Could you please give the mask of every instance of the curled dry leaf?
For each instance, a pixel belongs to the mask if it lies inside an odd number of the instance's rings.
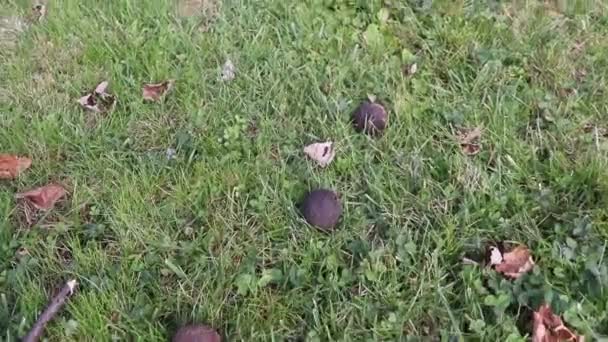
[[[176,157],[177,151],[173,148],[167,148],[166,153],[166,159],[169,160],[176,159]]]
[[[53,208],[56,202],[67,194],[66,190],[62,186],[55,184],[50,184],[45,186],[29,191],[22,193],[17,194],[14,196],[18,199],[25,199],[29,202],[36,208],[40,210],[48,210]]]
[[[490,247],[490,265],[498,265],[502,263],[503,261],[503,256],[499,249],[496,247]]]
[[[583,130],[585,133],[590,133],[597,137],[608,137],[608,128],[604,127],[601,127],[593,123],[589,122],[585,124],[584,123]]]
[[[227,59],[222,68],[221,77],[222,81],[232,81],[236,76],[236,68],[230,59]]]
[[[47,10],[46,11],[46,6],[43,4],[37,4],[32,7],[32,19],[39,22],[43,20],[45,18]]]
[[[143,86],[142,91],[142,96],[144,100],[153,101],[158,101],[168,93],[172,88],[174,84],[175,80],[167,80],[160,83],[152,84],[147,84]]]
[[[404,68],[404,72],[405,76],[412,76],[417,73],[418,68],[417,63],[411,63]]]
[[[503,274],[507,277],[515,279],[532,270],[535,264],[527,247],[523,246],[518,246],[508,252],[502,253],[502,256],[496,247],[491,247],[491,259],[490,264],[495,267],[496,271]]]
[[[314,143],[304,147],[304,153],[311,159],[317,162],[321,167],[325,167],[329,165],[333,160],[335,156],[335,151],[333,146],[333,142],[326,142],[322,143]]]
[[[32,162],[31,159],[24,157],[19,157],[11,155],[5,154],[0,154],[0,179],[11,179],[15,178],[22,172],[30,167]]]
[[[478,154],[481,150],[481,145],[479,142],[482,134],[482,130],[480,127],[476,127],[472,129],[461,129],[457,136],[458,143],[459,143],[464,154],[471,156]]]
[[[532,342],[584,342],[584,336],[580,336],[573,333],[570,329],[566,327],[560,317],[554,314],[548,305],[545,304],[540,306],[539,310],[533,313],[533,333]]]
[[[107,93],[107,89],[109,84],[108,81],[104,81],[98,84],[94,90],[83,96],[78,100],[81,106],[87,110],[97,113],[103,113],[110,112],[114,107],[116,102],[116,98],[114,95]]]

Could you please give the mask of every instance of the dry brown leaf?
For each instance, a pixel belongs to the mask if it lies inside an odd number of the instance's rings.
[[[519,246],[510,251],[502,254],[502,262],[495,265],[496,271],[503,274],[508,277],[515,279],[532,270],[535,265],[528,248],[524,246]]]
[[[458,136],[458,140],[460,144],[468,144],[472,143],[476,141],[481,137],[482,133],[482,129],[480,127],[476,127],[472,129],[465,129],[461,130]]]
[[[236,76],[236,68],[233,63],[230,59],[227,59],[222,68],[221,77],[222,81],[232,81]]]
[[[15,178],[22,172],[30,167],[32,162],[31,159],[24,157],[19,157],[12,155],[4,154],[0,154],[0,179],[11,179]]]
[[[43,4],[37,4],[32,7],[32,16],[33,20],[37,21],[41,21],[45,18],[46,14],[46,6]]]
[[[496,247],[490,247],[490,265],[498,265],[502,263],[504,259],[503,260],[503,256],[499,249]]]
[[[172,89],[175,80],[167,80],[160,83],[154,84],[147,84],[143,86],[142,91],[142,96],[144,100],[153,101],[158,101],[164,96]]]
[[[481,151],[481,145],[479,144],[463,144],[462,146],[461,144],[461,148],[463,152],[463,153],[469,156],[473,156],[477,154]]]
[[[417,63],[412,63],[410,64],[405,66],[405,67],[403,70],[404,75],[407,76],[412,76],[417,73],[418,67]]]
[[[568,328],[564,324],[560,317],[554,314],[548,305],[544,304],[533,314],[533,334],[532,341],[535,342],[584,342],[584,336],[579,336],[574,333]]]
[[[29,191],[22,193],[17,194],[14,196],[18,199],[26,199],[30,203],[36,208],[40,210],[48,210],[53,208],[56,202],[66,195],[67,191],[61,186],[56,184],[50,184],[45,186]]]
[[[317,162],[321,167],[325,167],[329,165],[333,160],[336,153],[333,147],[333,142],[328,141],[323,143],[314,143],[304,147],[304,153],[311,159]]]
[[[472,129],[461,129],[457,136],[458,143],[460,144],[462,152],[467,155],[472,156],[478,154],[481,150],[481,145],[479,142],[482,134],[482,130],[480,127],[476,127]]]
[[[113,95],[106,92],[109,84],[108,81],[104,81],[97,85],[95,89],[87,94],[81,97],[78,101],[82,107],[90,111],[97,113],[105,113],[110,111],[114,108],[116,101],[116,97]]]

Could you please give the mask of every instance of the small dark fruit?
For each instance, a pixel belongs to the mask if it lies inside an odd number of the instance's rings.
[[[171,342],[221,342],[221,338],[218,332],[210,327],[205,325],[199,324],[193,324],[180,327],[174,335]]]
[[[367,134],[374,135],[381,133],[387,126],[388,122],[388,115],[384,107],[380,104],[367,101],[363,101],[353,114],[353,121],[355,128],[358,132],[363,132]]]
[[[330,190],[324,189],[318,189],[310,192],[305,198],[301,206],[301,210],[304,217],[309,224],[317,227],[325,231],[332,231],[338,223],[342,213],[342,207],[339,199],[336,193]]]

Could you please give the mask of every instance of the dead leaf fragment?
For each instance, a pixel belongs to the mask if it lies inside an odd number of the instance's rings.
[[[499,249],[496,247],[490,247],[490,265],[498,265],[502,263],[503,261],[503,256]]]
[[[491,262],[497,272],[501,273],[507,277],[515,279],[532,270],[535,264],[528,248],[524,246],[518,246],[508,252],[502,253],[502,261],[498,262],[498,257],[494,255],[494,263]]]
[[[405,76],[412,76],[417,72],[418,68],[417,63],[411,63],[404,68],[404,72]]]
[[[170,79],[160,83],[152,84],[147,84],[143,86],[142,91],[142,96],[144,100],[153,101],[159,101],[163,97],[171,90],[173,86],[175,81]]]
[[[461,129],[457,136],[458,143],[460,144],[462,152],[467,155],[472,156],[478,154],[481,150],[481,145],[479,141],[481,137],[482,133],[482,129],[480,127],[476,127],[472,129]]]
[[[566,327],[560,317],[554,314],[548,305],[545,304],[540,306],[539,310],[533,313],[533,333],[532,342],[563,342],[567,341],[572,342],[584,342],[584,336],[580,336],[573,333],[570,329]]]
[[[333,160],[336,153],[333,146],[333,142],[329,141],[322,143],[314,143],[304,147],[304,153],[311,159],[317,162],[321,167],[325,167],[329,165]]]
[[[4,154],[0,154],[0,179],[12,179],[17,177],[20,173],[24,171],[30,167],[32,162],[31,159],[24,157],[19,157],[12,155]]]
[[[53,208],[56,202],[66,195],[67,191],[61,186],[56,184],[50,184],[45,186],[29,191],[23,193],[19,193],[14,196],[18,199],[25,199],[30,203],[36,208],[40,210],[49,210]]]
[[[116,101],[116,97],[113,95],[106,92],[109,84],[108,81],[104,81],[96,86],[94,90],[81,97],[78,101],[81,106],[87,110],[97,113],[103,113],[110,112],[114,108]]]
[[[236,68],[230,59],[227,59],[222,68],[221,77],[222,81],[232,81],[236,76]]]
[[[594,136],[599,137],[608,137],[608,128],[604,127],[601,127],[593,123],[589,122],[583,125],[583,131],[586,133],[592,133]]]
[[[43,4],[37,4],[32,7],[32,19],[39,22],[43,20],[45,18],[46,14],[46,6]]]

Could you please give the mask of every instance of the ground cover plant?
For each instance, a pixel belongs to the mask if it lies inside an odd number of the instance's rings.
[[[334,341],[463,340],[518,341],[599,340],[608,335],[608,271],[606,257],[608,230],[608,100],[606,96],[608,13],[603,2],[500,1],[194,0],[57,0],[36,4],[23,0],[8,0],[0,6],[0,334],[8,342],[39,333],[50,341],[117,340],[166,341],[186,324],[206,324],[181,331],[181,337],[196,331],[228,341]],[[306,214],[319,206],[304,199],[316,189],[327,189],[322,198],[340,211]],[[30,331],[52,298],[61,306],[42,330]]]

